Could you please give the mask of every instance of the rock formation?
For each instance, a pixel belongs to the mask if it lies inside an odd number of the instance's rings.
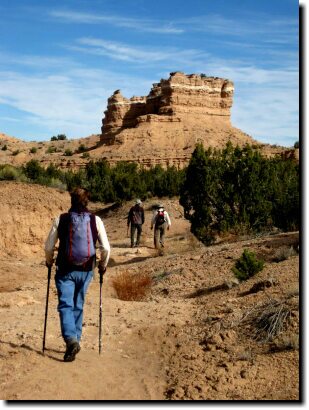
[[[231,125],[231,109],[233,102],[234,85],[230,80],[193,74],[188,76],[180,72],[174,72],[167,80],[162,79],[159,83],[155,83],[147,96],[127,98],[123,97],[120,90],[116,90],[109,100],[102,123],[101,145],[105,147],[106,157],[111,163],[117,162],[119,154],[124,159],[133,160],[146,166],[151,166],[157,164],[182,166],[187,163],[197,142],[201,142],[206,146],[222,147],[229,140],[235,144],[251,143],[255,142],[252,138]],[[108,147],[113,147],[112,152]]]
[[[154,84],[147,96],[124,98],[119,89],[109,98],[103,121],[102,131],[101,135],[94,135],[81,139],[72,139],[64,141],[26,142],[17,139],[0,133],[0,163],[19,166],[32,159],[38,160],[44,165],[51,163],[64,169],[78,169],[84,167],[90,158],[94,160],[105,159],[112,165],[120,161],[133,161],[147,168],[160,164],[164,167],[173,165],[180,169],[189,162],[192,153],[197,143],[202,142],[205,148],[210,146],[222,149],[229,140],[235,145],[259,143],[240,130],[231,125],[231,109],[233,102],[234,87],[232,82],[226,79],[193,74],[188,75],[178,72],[171,74],[169,78]],[[283,148],[262,148],[267,156],[283,152]],[[65,151],[71,151],[74,155],[66,156]],[[86,152],[78,150],[82,145]]]

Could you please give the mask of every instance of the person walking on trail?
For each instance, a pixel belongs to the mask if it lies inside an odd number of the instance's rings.
[[[164,242],[166,229],[169,230],[171,225],[170,216],[169,218],[168,212],[164,210],[164,205],[160,204],[157,209],[152,218],[151,223],[151,229],[153,229],[153,225],[155,227],[154,232],[154,245],[156,249],[161,249],[159,248],[164,247]]]
[[[55,246],[59,238],[59,246],[56,261],[56,269],[55,280],[58,296],[58,309],[62,336],[66,344],[66,351],[64,355],[64,362],[72,362],[80,349],[80,342],[82,334],[83,310],[86,292],[91,281],[96,263],[96,252],[95,248],[97,241],[100,252],[100,259],[98,263],[99,271],[101,275],[105,273],[110,254],[110,246],[102,219],[87,210],[88,198],[88,192],[81,188],[76,188],[71,193],[71,207],[67,213],[63,213],[54,220],[45,245],[46,266],[51,267],[54,262]]]
[[[144,210],[142,206],[142,203],[140,199],[137,199],[134,206],[132,206],[129,212],[127,220],[127,224],[128,230],[130,225],[131,225],[130,233],[131,241],[131,248],[139,246],[140,242],[140,239],[142,231],[142,226],[144,223]],[[137,230],[137,237],[135,242],[135,233]]]

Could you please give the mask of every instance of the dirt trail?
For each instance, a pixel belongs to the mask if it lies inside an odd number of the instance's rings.
[[[41,353],[44,320],[47,276],[42,247],[53,217],[59,214],[69,204],[68,195],[51,189],[12,183],[0,184],[0,237],[5,238],[5,244],[0,242],[0,375],[0,399],[7,400],[297,400],[299,396],[298,311],[299,257],[295,251],[289,258],[274,262],[277,251],[297,249],[298,233],[287,233],[253,239],[245,238],[238,242],[220,244],[207,248],[200,245],[192,237],[177,200],[164,200],[172,220],[172,228],[168,233],[163,257],[154,250],[150,222],[152,201],[145,202],[146,220],[140,249],[130,248],[125,219],[129,206],[109,211],[99,204],[91,206],[94,211],[103,217],[112,249],[110,262],[103,286],[103,350],[100,357],[98,351],[99,292],[98,274],[92,282],[86,299],[83,326],[82,349],[73,363],[63,363],[64,345],[60,332],[56,292],[53,277],[51,283],[45,357]],[[272,300],[287,301],[291,305],[288,327],[272,343],[258,343],[252,337],[252,328],[241,319],[255,308]],[[125,271],[133,273],[145,272],[154,279],[151,292],[143,302],[119,301],[112,285],[112,278]],[[231,268],[246,247],[265,259],[265,268],[258,275],[239,285],[234,284]],[[26,217],[33,213],[42,215],[35,220]]]
[[[99,285],[96,276],[89,289],[84,318],[82,348],[74,363],[63,363],[64,347],[59,329],[59,321],[56,309],[56,292],[53,279],[51,283],[45,358],[41,354],[45,304],[46,282],[43,278],[14,292],[1,292],[0,297],[0,308],[5,317],[5,326],[2,325],[0,352],[3,362],[1,374],[3,375],[1,383],[2,399],[29,400],[99,400],[126,399],[155,400],[164,399],[165,379],[164,361],[166,353],[162,351],[162,343],[165,338],[169,320],[177,313],[181,313],[181,321],[190,320],[190,308],[183,314],[182,307],[174,303],[167,304],[162,308],[156,301],[148,302],[125,302],[114,298],[110,284],[110,278],[106,278],[103,287],[103,349],[100,357],[98,351]],[[45,269],[42,265],[35,268],[41,272],[44,278]],[[107,273],[113,277],[113,268]]]

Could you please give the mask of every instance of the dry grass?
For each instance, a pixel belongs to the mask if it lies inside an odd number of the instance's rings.
[[[138,274],[127,271],[119,273],[112,281],[112,284],[114,288],[119,299],[127,301],[140,301],[144,299],[150,290],[152,283],[152,279],[148,274],[144,273]]]
[[[297,253],[295,249],[291,245],[290,247],[284,246],[286,247],[279,248],[276,252],[273,258],[273,261],[278,263],[285,260],[289,259],[289,258],[297,255]]]
[[[291,321],[292,312],[298,310],[298,298],[287,297],[282,300],[277,300],[271,299],[266,302],[256,305],[254,307],[247,311],[241,320],[242,325],[248,325],[251,329],[251,336],[256,340],[262,342],[268,342],[273,341],[276,336],[284,333],[287,329]]]
[[[178,255],[187,252],[193,252],[198,251],[205,248],[205,247],[193,234],[189,233],[184,235],[175,235],[167,236],[167,239],[165,243],[165,247],[160,250],[162,254],[159,253],[158,256],[171,255]]]

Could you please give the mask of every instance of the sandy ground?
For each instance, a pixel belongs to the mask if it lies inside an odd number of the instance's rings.
[[[168,232],[164,254],[160,256],[153,248],[152,232],[150,228],[151,206],[155,200],[145,202],[146,218],[143,233],[142,247],[130,249],[125,218],[130,204],[118,209],[109,211],[100,204],[92,205],[92,209],[103,218],[112,248],[110,263],[103,283],[103,351],[98,355],[99,293],[98,273],[90,285],[85,307],[81,350],[73,363],[63,363],[64,345],[60,332],[55,285],[51,280],[47,328],[46,353],[42,356],[42,342],[47,282],[47,275],[42,248],[52,219],[69,205],[69,195],[52,189],[13,183],[0,183],[0,261],[1,265],[0,296],[0,311],[2,319],[0,326],[0,399],[5,400],[299,400],[298,301],[299,257],[296,252],[286,260],[274,262],[279,250],[293,246],[297,249],[298,233],[277,234],[258,238],[239,238],[238,242],[223,242],[211,247],[203,247],[189,234],[189,226],[176,199],[165,199],[164,203],[172,218],[172,229]],[[247,320],[257,307],[271,301],[284,301],[289,308],[289,320],[280,334],[269,342],[255,340],[253,324]],[[111,281],[121,272],[148,273],[153,279],[151,291],[143,301],[122,301],[117,296]],[[254,277],[238,285],[234,283],[231,268],[246,247],[265,259],[265,268]]]

